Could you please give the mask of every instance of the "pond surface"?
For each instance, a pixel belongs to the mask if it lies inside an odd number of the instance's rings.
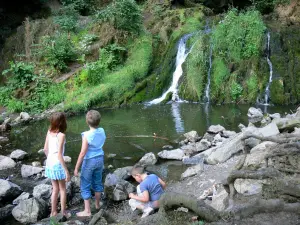
[[[132,165],[136,162],[147,152],[152,152],[156,153],[162,150],[162,146],[171,144],[175,149],[177,145],[174,141],[183,139],[182,134],[195,129],[199,135],[203,135],[209,126],[219,124],[223,126],[228,130],[232,130],[239,131],[238,124],[248,125],[247,112],[250,106],[230,104],[224,105],[213,105],[182,103],[174,103],[172,104],[147,106],[143,105],[136,105],[129,107],[117,109],[99,109],[102,116],[101,125],[106,131],[107,139],[104,149],[105,153],[105,165],[112,164],[114,168]],[[31,154],[29,161],[44,160],[36,153],[39,149],[43,148],[45,137],[49,124],[47,120],[34,123],[28,126],[16,127],[12,129],[10,136],[11,144],[10,148],[3,153],[8,154],[14,149],[21,149]],[[88,129],[85,120],[85,115],[81,115],[67,118],[68,128],[66,134],[67,140],[65,154],[72,158],[72,168],[74,168],[81,146],[81,132]],[[282,114],[291,110],[295,110],[295,106],[274,107],[276,106],[260,106],[264,112],[273,113],[278,112]],[[108,154],[117,154],[112,158],[108,158]]]

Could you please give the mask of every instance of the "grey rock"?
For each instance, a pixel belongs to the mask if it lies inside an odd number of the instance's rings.
[[[37,167],[41,167],[41,163],[37,161],[33,161],[35,162],[32,162],[32,166]]]
[[[115,170],[113,174],[119,179],[117,180],[126,180],[130,178],[131,176],[131,171],[133,167],[132,166],[128,166],[128,167],[119,168]]]
[[[0,170],[3,170],[13,168],[16,166],[16,162],[9,157],[4,156],[0,155]]]
[[[111,153],[106,156],[109,158],[113,158],[118,154],[116,154]]]
[[[241,131],[244,131],[242,130],[246,128],[246,126],[242,124],[241,124],[238,125],[238,126]]]
[[[223,187],[219,189],[215,195],[213,195],[211,205],[213,208],[219,211],[224,211],[228,206],[228,196],[229,196],[225,189]]]
[[[300,118],[300,107],[298,107],[296,113],[295,112],[295,117],[296,117]]]
[[[4,221],[7,217],[11,216],[12,211],[14,207],[15,206],[8,204],[10,205],[6,205],[5,207],[0,208],[0,221]]]
[[[211,133],[216,134],[225,130],[225,128],[223,126],[219,125],[212,125],[208,128],[207,132]]]
[[[132,184],[127,181],[123,180],[122,180],[118,182],[113,191],[113,200],[115,201],[119,201],[128,199],[128,194],[136,191],[136,189]]]
[[[0,202],[4,203],[4,202],[13,200],[15,198],[21,194],[22,192],[21,187],[9,181],[2,179],[0,179]]]
[[[229,138],[235,135],[237,133],[235,131],[231,131],[225,130],[221,132],[221,136],[225,138]]]
[[[31,119],[32,119],[29,114],[25,112],[21,112],[20,115],[20,119],[23,120],[27,121]]]
[[[203,137],[203,139],[205,139],[210,142],[212,142],[214,138],[214,137],[216,134],[206,132]]]
[[[45,184],[41,184],[36,186],[35,186],[33,190],[33,196],[38,199],[42,199],[46,201],[46,202],[50,199],[52,192],[52,186],[50,185]]]
[[[291,133],[296,134],[300,135],[300,128],[295,127],[293,132]]]
[[[295,127],[296,127],[300,128],[300,117],[295,117],[297,118],[290,118],[292,119],[286,118],[276,118],[272,120],[272,123],[275,123],[280,131],[281,130],[293,131]]]
[[[25,224],[36,223],[38,220],[47,216],[47,209],[46,204],[43,200],[34,198],[32,198],[22,201],[12,210],[12,214],[15,219],[20,222]]]
[[[29,199],[30,195],[29,193],[25,192],[22,193],[22,194],[17,197],[17,198],[13,200],[13,205],[17,205],[22,201],[28,199]]]
[[[202,164],[204,163],[204,159],[201,157],[186,157],[184,158],[183,158],[182,162],[187,165],[191,165]]]
[[[195,142],[199,140],[199,136],[197,132],[198,131],[191,131],[189,132],[184,134],[184,137],[190,142]]]
[[[197,152],[201,152],[205,150],[206,150],[211,147],[211,142],[210,142],[206,139],[202,139],[201,141],[196,143],[196,148]]]
[[[44,152],[44,149],[40,149],[39,151],[38,149],[38,154],[42,155],[46,154]]]
[[[42,172],[43,170],[44,172],[44,168],[36,167],[28,165],[22,165],[21,170],[21,174],[23,178],[29,177],[33,175],[35,175]]]
[[[73,176],[71,179],[71,181],[74,192],[80,192],[80,176]]]
[[[263,114],[261,110],[262,109],[251,107],[250,107],[247,114],[248,118],[250,122],[255,123],[261,121],[263,118]]]
[[[167,159],[182,160],[185,155],[183,150],[181,149],[177,149],[173,150],[164,150],[158,153],[158,155],[160,158]]]
[[[245,139],[245,145],[247,146],[251,149],[255,147],[256,146],[262,142],[258,139],[254,138],[247,138],[249,139]]]
[[[246,196],[254,195],[259,194],[262,192],[263,180],[247,179],[236,179],[234,183],[234,186],[237,192]]]
[[[198,143],[190,143],[192,142],[188,143],[188,144],[181,147],[181,150],[183,150],[185,156],[190,156],[197,152],[196,145]]]
[[[173,149],[173,146],[169,145],[165,145],[161,148],[166,149]]]
[[[222,142],[227,139],[224,139],[226,138],[220,137],[222,136],[218,133],[214,138],[213,142],[215,143],[218,142]]]
[[[0,136],[0,144],[3,144],[9,142],[9,139],[6,137]]]
[[[273,119],[277,118],[281,118],[281,115],[279,113],[275,113],[273,114],[269,114],[270,118]]]
[[[201,165],[202,164],[197,164],[197,165],[190,167],[181,175],[181,179],[187,178],[188,177],[193,176],[201,172],[202,170],[203,172],[203,164]]]
[[[150,153],[145,154],[139,161],[137,164],[139,165],[146,166],[151,165],[155,165],[157,161],[157,159],[154,153],[150,152]]]
[[[10,158],[18,160],[21,160],[25,158],[25,157],[29,154],[24,151],[19,149],[16,149],[18,150],[14,150],[10,155]]]

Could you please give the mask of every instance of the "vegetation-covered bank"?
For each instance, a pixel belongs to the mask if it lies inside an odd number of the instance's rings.
[[[266,56],[268,52],[274,68],[273,80],[270,86],[270,102],[276,104],[299,103],[299,91],[300,82],[298,74],[299,67],[298,20],[293,14],[300,6],[293,1],[252,1],[232,2],[238,7],[253,6],[244,10],[232,9],[223,14],[213,15],[213,13],[226,9],[229,3],[220,4],[217,0],[212,6],[206,1],[201,4],[194,1],[161,1],[153,0],[138,2],[131,0],[102,1],[80,0],[47,1],[50,7],[47,13],[47,18],[40,19],[26,18],[22,26],[17,28],[17,32],[7,39],[1,53],[2,85],[0,89],[0,105],[7,107],[11,111],[24,111],[39,112],[52,107],[60,102],[64,102],[65,110],[78,111],[94,106],[117,106],[150,100],[161,95],[170,85],[174,69],[178,41],[184,34],[196,32],[189,42],[189,46],[193,48],[184,65],[184,77],[180,80],[179,93],[181,98],[192,101],[206,101],[204,93],[208,82],[209,70],[211,80],[209,93],[211,102],[216,103],[234,102],[239,103],[252,103],[259,99],[263,101],[270,74]],[[270,52],[267,51],[266,33],[270,31],[271,39]],[[273,21],[279,17],[282,24],[274,26]],[[212,29],[207,33],[202,32],[207,24]],[[261,15],[268,12],[268,16]],[[210,55],[212,60],[210,69]]]

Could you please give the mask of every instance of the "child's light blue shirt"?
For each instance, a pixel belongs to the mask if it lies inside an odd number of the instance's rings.
[[[89,159],[98,156],[104,155],[103,146],[105,142],[106,138],[106,136],[103,128],[98,128],[92,131],[91,130],[83,132],[81,135],[87,139],[88,143],[88,149],[84,159]]]

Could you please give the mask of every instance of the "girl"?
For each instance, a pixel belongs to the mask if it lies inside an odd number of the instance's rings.
[[[45,176],[51,179],[52,184],[51,209],[51,217],[57,215],[57,205],[58,193],[60,193],[61,209],[62,215],[67,218],[71,216],[66,212],[66,184],[70,179],[70,175],[67,168],[63,158],[65,146],[65,132],[67,127],[65,113],[57,112],[51,115],[50,122],[50,127],[47,134],[44,147],[44,151],[47,157],[46,163]]]

